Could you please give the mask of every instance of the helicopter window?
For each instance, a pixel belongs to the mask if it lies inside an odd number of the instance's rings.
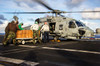
[[[81,27],[86,26],[84,24],[78,21],[76,21],[76,25],[77,23],[78,27],[80,27],[83,26]]]
[[[47,19],[48,22],[51,22],[51,19]]]
[[[70,22],[69,23],[69,28],[76,28],[76,26],[74,22],[72,21]]]
[[[59,30],[63,30],[63,25],[59,25]]]

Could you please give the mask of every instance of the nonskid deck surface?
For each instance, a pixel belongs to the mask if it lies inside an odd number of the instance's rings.
[[[3,57],[9,58],[12,59],[23,60],[25,61],[38,63],[40,63],[36,65],[40,65],[40,66],[45,64],[49,65],[53,65],[56,66],[54,65],[67,66],[65,65],[72,66],[78,66],[82,65],[80,66],[84,65],[82,66],[87,65],[94,66],[98,65],[96,66],[100,65],[100,48],[99,48],[100,46],[99,41],[64,41],[66,40],[59,42],[52,42],[39,44],[39,43],[36,44],[28,43],[24,45],[21,45],[15,46],[12,44],[8,45],[10,46],[4,47],[3,48],[2,43],[0,43],[1,44],[0,47],[0,56]]]

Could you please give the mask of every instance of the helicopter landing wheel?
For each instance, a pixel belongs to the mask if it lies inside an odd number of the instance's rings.
[[[79,36],[75,38],[80,39],[83,38],[81,37],[83,36]]]
[[[54,41],[57,41],[59,37],[55,36],[57,37],[54,37]]]
[[[79,39],[83,38],[81,37],[83,36],[79,36]]]

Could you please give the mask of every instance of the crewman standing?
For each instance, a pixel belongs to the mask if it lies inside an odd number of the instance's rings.
[[[48,26],[47,22],[45,22],[41,29],[41,30],[44,34],[44,40],[43,41],[44,43],[49,42],[49,24]]]
[[[34,22],[36,23],[31,26],[31,30],[33,30],[33,44],[35,44],[35,42],[36,36],[39,42],[40,44],[41,42],[41,40],[39,34],[39,28],[40,30],[38,23],[39,22]]]

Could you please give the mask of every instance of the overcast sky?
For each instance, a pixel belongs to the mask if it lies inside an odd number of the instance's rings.
[[[7,23],[11,21],[13,16],[16,15],[19,17],[19,21],[24,23],[24,26],[30,25],[34,24],[34,20],[37,18],[42,17],[49,15],[50,14],[42,14],[44,15],[36,14],[30,14],[32,15],[28,14],[27,15],[23,14],[25,15],[19,14],[7,14],[1,13],[2,12],[24,12],[22,11],[27,12],[34,12],[38,11],[36,12],[45,11],[50,11],[41,5],[37,3],[32,0],[0,0],[0,27],[0,33],[4,33],[4,30],[7,24]],[[60,10],[65,11],[88,11],[86,10],[100,11],[100,2],[99,2],[100,0],[44,0],[51,8]],[[72,14],[67,13],[63,15],[66,15],[64,16],[70,17],[75,19],[80,20],[82,21],[92,29],[95,30],[96,28],[100,28],[100,13],[82,13],[78,14],[80,13]]]

